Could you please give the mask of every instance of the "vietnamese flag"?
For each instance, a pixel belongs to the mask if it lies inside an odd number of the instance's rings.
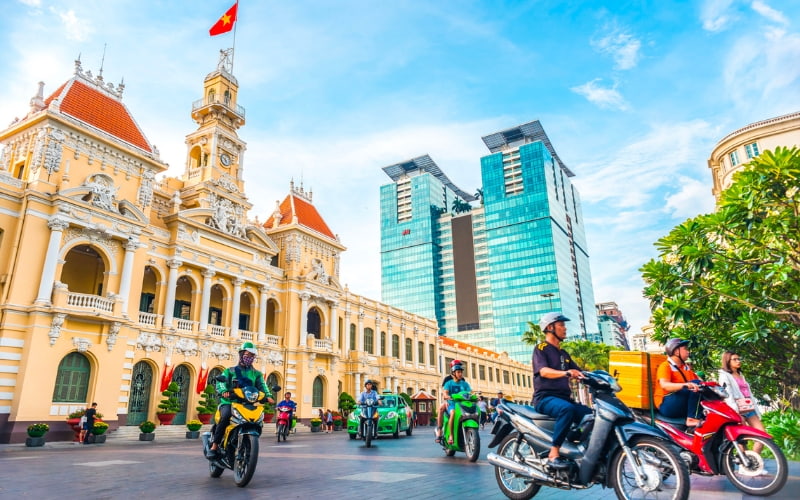
[[[214,36],[226,33],[232,30],[236,20],[238,3],[237,1],[233,6],[228,9],[210,29],[209,32],[210,36]]]

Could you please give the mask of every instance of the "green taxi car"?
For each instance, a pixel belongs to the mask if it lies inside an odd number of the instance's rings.
[[[407,436],[411,436],[413,424],[412,419],[412,410],[406,403],[403,397],[385,390],[379,397],[379,401],[378,412],[379,416],[378,423],[378,434],[391,434],[394,439],[399,437],[400,432],[405,432]],[[360,409],[357,408],[348,416],[347,429],[350,439],[356,439],[359,425],[359,417]]]

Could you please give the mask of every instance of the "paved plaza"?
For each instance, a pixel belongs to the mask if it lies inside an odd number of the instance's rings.
[[[68,443],[49,443],[41,448],[27,448],[23,445],[0,445],[0,498],[68,499],[189,498],[193,499],[232,498],[258,498],[301,499],[344,498],[393,499],[397,500],[459,498],[504,499],[495,482],[494,469],[485,460],[490,435],[488,429],[481,432],[482,445],[481,458],[475,463],[469,463],[461,452],[449,459],[434,442],[431,428],[418,428],[411,437],[383,437],[369,450],[361,441],[351,441],[345,432],[323,433],[300,433],[279,444],[269,435],[262,436],[258,467],[252,482],[244,489],[236,487],[229,469],[218,479],[209,478],[208,463],[202,456],[200,441],[171,436],[149,442],[132,439],[111,439],[102,445],[83,445]],[[692,476],[692,499],[739,499],[745,497],[722,476],[709,478]],[[567,491],[543,488],[536,497],[544,499],[579,498],[616,499],[613,490],[596,486],[587,490]],[[771,499],[800,499],[800,463],[794,461],[790,466],[790,478],[785,488]]]

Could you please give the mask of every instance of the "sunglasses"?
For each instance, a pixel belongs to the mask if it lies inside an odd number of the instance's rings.
[[[743,361],[743,359],[738,357],[733,357],[735,358],[731,358],[731,361],[741,361],[739,362]]]

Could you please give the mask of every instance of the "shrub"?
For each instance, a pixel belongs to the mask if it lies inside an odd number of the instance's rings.
[[[188,421],[186,425],[189,430],[192,431],[199,431],[202,426],[202,422],[198,421],[200,420],[193,419],[193,420]]]
[[[201,398],[196,408],[197,414],[215,414],[218,404],[218,400],[216,396],[216,390],[213,385],[208,384],[201,394]]]
[[[180,412],[181,408],[180,402],[178,398],[180,388],[177,383],[173,381],[169,384],[168,388],[161,393],[164,398],[158,405],[159,409],[156,413],[160,414],[172,414]]]
[[[155,429],[156,426],[154,422],[148,420],[139,424],[139,428],[142,433],[152,433]]]
[[[37,424],[32,424],[27,427],[27,432],[28,436],[33,437],[40,437],[45,435],[49,430],[49,425],[45,423],[35,423]]]
[[[762,416],[762,420],[768,433],[773,436],[773,440],[784,453],[788,461],[795,461],[800,460],[800,412],[795,410],[789,410],[785,411],[774,411],[766,413]]]
[[[93,426],[92,431],[91,431],[93,435],[101,435],[105,433],[109,427],[110,426],[106,423],[101,421],[96,421]]]
[[[319,418],[313,418],[309,420],[312,427],[316,427],[321,426],[322,422],[323,421]]]

